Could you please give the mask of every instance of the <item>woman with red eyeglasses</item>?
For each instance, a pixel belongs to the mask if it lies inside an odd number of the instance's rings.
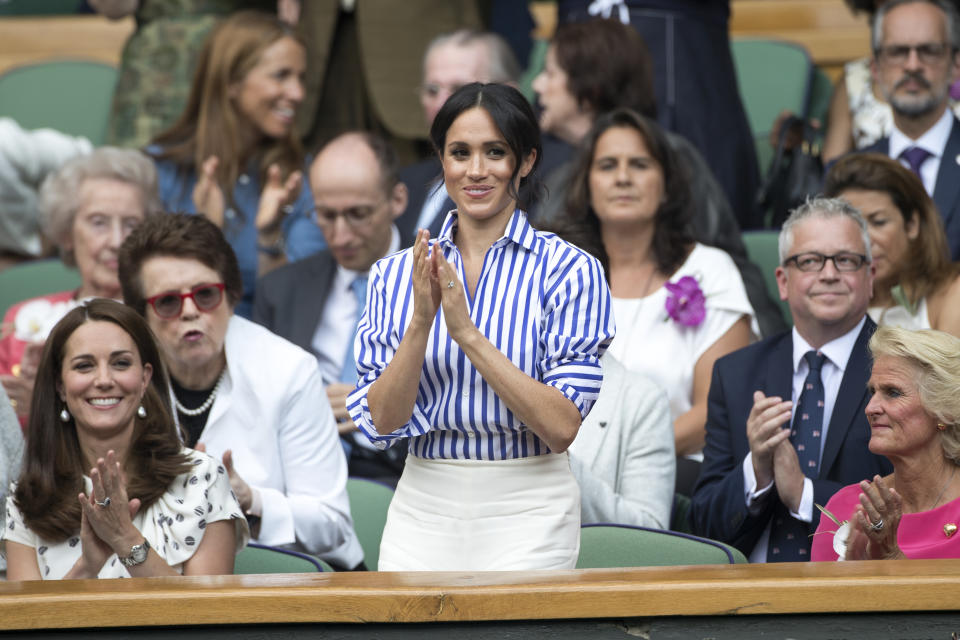
[[[253,541],[268,545],[289,547],[319,556],[338,569],[362,568],[363,553],[353,529],[346,490],[347,471],[331,408],[325,394],[314,356],[233,312],[242,295],[242,281],[235,254],[219,228],[203,216],[172,214],[151,218],[127,238],[119,250],[120,279],[124,301],[144,317],[157,338],[170,379],[175,418],[183,431],[187,446],[200,448],[223,460],[234,491],[251,524]]]

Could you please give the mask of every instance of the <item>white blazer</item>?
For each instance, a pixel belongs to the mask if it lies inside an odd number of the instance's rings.
[[[261,493],[262,509],[259,537],[253,541],[274,546],[288,546],[350,569],[363,560],[363,552],[354,530],[346,490],[347,466],[332,413],[314,356],[292,343],[241,317],[232,316],[225,338],[226,372],[199,441],[205,444],[209,454],[220,460],[225,450],[232,449],[235,468],[242,478]]]
[[[581,519],[583,523],[614,523],[668,529],[674,492],[676,466],[673,428],[667,394],[654,382],[641,374],[626,370],[608,351],[602,358],[603,380],[598,400],[581,426],[574,442],[569,449],[572,469],[581,487]]]

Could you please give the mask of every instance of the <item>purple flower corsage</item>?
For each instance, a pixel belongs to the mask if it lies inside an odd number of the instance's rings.
[[[668,281],[664,286],[670,294],[666,299],[665,306],[668,316],[681,325],[689,327],[699,326],[705,318],[705,296],[696,279],[690,276],[684,276],[674,283]]]

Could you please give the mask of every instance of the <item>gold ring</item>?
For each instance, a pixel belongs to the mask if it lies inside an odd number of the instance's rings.
[[[13,399],[10,399],[10,403],[13,409],[15,410],[18,408],[18,404],[17,400]]]

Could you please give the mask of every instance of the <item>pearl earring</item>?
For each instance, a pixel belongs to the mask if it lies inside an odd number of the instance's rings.
[[[66,423],[70,421],[71,417],[66,407],[64,407],[59,414],[59,417],[62,422]]]
[[[147,412],[141,403],[137,411],[137,416],[144,420],[147,416]]]

